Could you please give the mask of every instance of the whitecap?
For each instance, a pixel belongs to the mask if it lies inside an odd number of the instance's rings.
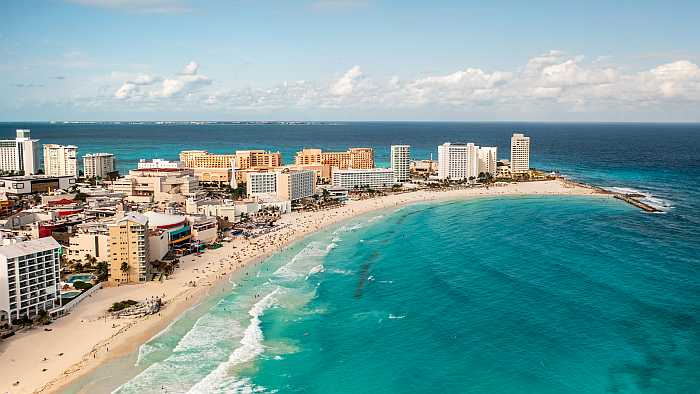
[[[240,346],[236,348],[226,361],[221,363],[203,379],[193,386],[187,393],[240,392],[241,389],[251,389],[250,383],[246,383],[242,380],[228,377],[229,371],[233,366],[252,361],[259,355],[265,351],[262,342],[264,338],[262,330],[260,326],[261,322],[260,317],[264,314],[265,310],[272,306],[275,302],[274,295],[281,289],[278,287],[252,306],[248,313],[251,318],[249,324],[244,331],[242,339],[240,341]]]
[[[406,317],[406,315],[401,315],[397,316],[392,314],[389,314],[388,317],[390,319],[402,319]]]

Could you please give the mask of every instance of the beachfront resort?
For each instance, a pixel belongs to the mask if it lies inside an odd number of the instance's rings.
[[[498,194],[594,194],[600,191],[562,180],[558,174],[530,168],[530,138],[521,133],[513,133],[509,158],[499,158],[497,148],[468,143],[445,143],[437,147],[437,161],[412,158],[410,145],[389,145],[390,168],[376,167],[373,148],[355,147],[336,152],[304,148],[287,165],[278,151],[248,150],[219,155],[199,150],[182,150],[178,161],[144,157],[126,174],[118,174],[113,153],[90,153],[83,155],[82,170],[78,164],[78,146],[50,144],[44,146],[43,171],[38,164],[39,141],[30,137],[30,130],[18,130],[16,140],[5,141],[0,154],[0,203],[2,207],[0,259],[0,330],[3,362],[12,363],[17,376],[7,377],[15,392],[51,391],[108,357],[137,346],[203,295],[202,291],[233,272],[322,227],[371,210],[420,201]]]

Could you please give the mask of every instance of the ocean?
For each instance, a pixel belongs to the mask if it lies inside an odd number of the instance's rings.
[[[232,392],[325,393],[419,393],[430,392],[501,393],[691,393],[700,388],[700,164],[700,124],[485,123],[348,123],[306,125],[0,124],[0,136],[11,136],[16,128],[31,128],[34,137],[49,142],[77,144],[81,153],[105,151],[117,154],[121,171],[133,167],[138,158],[175,158],[181,149],[202,149],[223,153],[246,148],[279,149],[288,163],[301,146],[343,150],[349,146],[375,146],[378,164],[386,166],[390,143],[412,144],[414,158],[428,158],[443,141],[467,141],[499,147],[499,158],[507,158],[510,133],[518,130],[532,137],[532,164],[539,168],[559,170],[575,179],[607,187],[639,191],[665,212],[651,215],[616,200],[591,197],[506,197],[418,204],[374,212],[316,233],[233,277],[223,290],[189,311],[134,353],[109,363],[69,387],[68,393],[228,393]]]

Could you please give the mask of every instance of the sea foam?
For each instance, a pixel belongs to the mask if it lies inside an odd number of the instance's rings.
[[[251,385],[229,376],[229,370],[233,367],[253,360],[265,350],[262,342],[264,338],[262,330],[260,326],[261,322],[260,318],[263,314],[265,310],[272,306],[275,302],[274,296],[281,289],[278,287],[252,306],[248,313],[251,317],[250,323],[244,331],[243,337],[240,341],[240,346],[236,348],[226,361],[221,363],[210,373],[187,392],[194,394],[202,393],[225,392],[240,392],[251,389]]]

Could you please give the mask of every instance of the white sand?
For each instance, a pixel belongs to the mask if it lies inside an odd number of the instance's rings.
[[[595,195],[598,191],[559,180],[512,184],[507,186],[443,191],[418,191],[359,201],[350,201],[343,207],[324,211],[286,214],[279,222],[288,225],[280,230],[248,241],[238,239],[217,250],[208,250],[200,258],[192,255],[181,259],[181,267],[167,280],[161,283],[149,283],[100,289],[75,308],[71,314],[50,324],[51,332],[45,332],[42,327],[24,331],[0,344],[0,393],[58,392],[63,387],[107,360],[133,351],[164,328],[180,314],[206,296],[209,289],[236,269],[265,257],[293,241],[329,225],[370,211],[414,202],[444,200],[486,196],[513,195]],[[162,296],[167,303],[160,314],[137,319],[119,319],[105,318],[105,311],[115,302],[127,299],[142,300],[150,296]],[[187,281],[196,281],[197,287],[188,286]]]

